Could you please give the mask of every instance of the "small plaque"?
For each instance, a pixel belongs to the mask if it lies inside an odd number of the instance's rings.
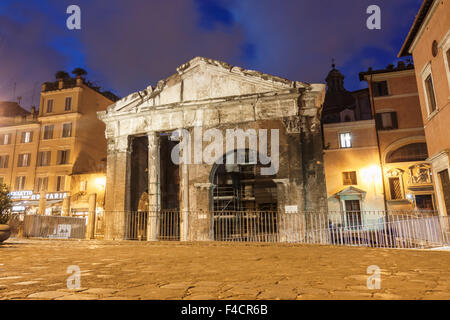
[[[296,205],[288,205],[290,206],[285,206],[285,213],[298,213],[298,206]]]

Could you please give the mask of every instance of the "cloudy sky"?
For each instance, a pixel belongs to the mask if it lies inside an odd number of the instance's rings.
[[[106,90],[111,90],[121,97],[145,87],[174,73],[176,67],[196,56],[218,59],[236,65],[295,80],[310,82],[323,82],[331,66],[331,58],[335,59],[338,67],[346,76],[346,88],[353,90],[365,87],[358,79],[358,73],[370,67],[381,68],[397,61],[396,56],[420,6],[421,0],[169,0],[0,0],[0,101],[22,96],[22,105],[28,108],[39,101],[40,85],[46,81],[53,81],[55,72],[59,70],[70,71],[79,66],[89,71],[88,78]],[[67,15],[66,10],[70,4],[77,4],[81,9],[81,30],[68,30],[66,26]],[[370,30],[366,29],[367,7],[374,4],[381,8],[381,30]]]

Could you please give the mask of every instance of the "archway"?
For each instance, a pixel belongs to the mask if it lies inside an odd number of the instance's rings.
[[[277,187],[273,180],[276,176],[261,176],[261,170],[263,166],[256,161],[251,161],[251,150],[235,150],[222,156],[222,164],[215,164],[210,175],[211,188],[210,195],[210,206],[212,214],[211,224],[214,240],[225,241],[250,241],[256,238],[273,237],[277,230],[277,208],[278,202]],[[236,164],[237,154],[241,151],[245,156],[245,161]],[[227,158],[232,152],[235,159],[235,164],[226,163]]]

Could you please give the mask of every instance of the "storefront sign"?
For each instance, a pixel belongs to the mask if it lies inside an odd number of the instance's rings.
[[[26,207],[24,206],[12,206],[11,210],[14,212],[22,212],[26,210]]]
[[[68,195],[68,194],[64,192],[62,193],[47,193],[46,195],[46,199],[49,200],[60,200],[65,199]],[[31,200],[39,200],[40,198],[40,194],[34,194],[31,196]]]
[[[9,193],[9,197],[13,200],[31,200],[31,199],[33,195],[33,191],[15,191]]]
[[[15,191],[9,193],[11,200],[39,200],[40,198],[40,194],[33,194],[33,191]],[[54,193],[46,193],[46,199],[49,200],[60,200],[64,199],[68,196],[68,192],[58,192]]]

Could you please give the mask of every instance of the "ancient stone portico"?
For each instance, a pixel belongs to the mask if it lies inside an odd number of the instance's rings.
[[[275,211],[277,215],[284,215],[287,208],[301,212],[327,212],[320,118],[326,85],[292,81],[258,72],[231,66],[223,62],[197,57],[179,67],[174,75],[158,82],[157,86],[133,93],[112,105],[104,112],[98,112],[99,118],[105,122],[108,145],[105,224],[105,238],[110,239],[125,239],[126,211],[146,211],[156,213],[162,210],[180,211],[180,239],[189,241],[212,240],[212,212],[217,210],[228,211]],[[173,141],[169,134],[180,128],[194,137],[194,130],[218,129],[225,137],[228,129],[258,132],[278,129],[279,141],[270,140],[268,148],[269,152],[275,144],[279,143],[279,167],[275,175],[268,176],[259,175],[260,164],[241,166],[230,169],[229,165],[212,164],[196,161],[203,150],[191,150],[191,162],[176,164],[171,161],[171,149],[180,142]],[[147,240],[157,240],[156,214],[149,214],[148,219]],[[251,151],[249,136],[245,143],[246,158]],[[208,147],[208,140],[204,137],[200,141],[202,148]],[[223,154],[214,154],[217,159],[223,159],[227,155],[225,150]]]

